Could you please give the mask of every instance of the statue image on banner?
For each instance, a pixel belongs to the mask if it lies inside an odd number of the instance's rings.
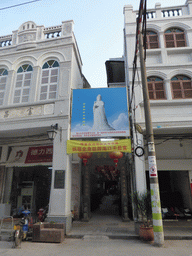
[[[72,100],[71,132],[71,138],[92,138],[123,137],[130,136],[129,127],[128,107],[127,88],[123,87],[116,88],[104,88],[82,89],[73,89]]]
[[[97,100],[94,102],[93,109],[93,119],[94,121],[92,129],[89,131],[102,131],[115,130],[115,129],[111,127],[108,123],[107,118],[105,112],[105,108],[104,103],[100,94],[97,96]]]

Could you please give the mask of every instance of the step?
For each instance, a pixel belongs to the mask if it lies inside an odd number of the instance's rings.
[[[93,240],[97,240],[102,241],[106,240],[104,241],[109,240],[109,237],[108,236],[100,235],[84,235],[83,238],[83,240],[89,240],[87,241]]]

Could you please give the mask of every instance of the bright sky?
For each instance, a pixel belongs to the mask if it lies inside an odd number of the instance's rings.
[[[111,58],[121,57],[123,54],[123,28],[124,24],[123,7],[130,4],[133,5],[134,10],[138,10],[139,6],[140,0],[130,1],[132,0],[41,0],[41,1],[5,10],[0,10],[0,23],[1,25],[0,36],[11,34],[13,31],[18,29],[21,24],[27,21],[33,21],[38,25],[43,25],[47,27],[56,25],[60,25],[62,21],[69,20],[74,20],[74,29],[77,42],[83,63],[83,73],[86,78],[92,87],[106,87],[107,85],[105,61]],[[148,0],[147,8],[154,8],[156,2],[161,2],[162,7],[168,6],[181,5],[185,5],[185,0],[162,0],[160,1]],[[6,7],[27,2],[32,0],[0,0],[0,9]]]

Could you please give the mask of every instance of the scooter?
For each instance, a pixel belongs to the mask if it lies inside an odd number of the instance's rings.
[[[40,222],[44,222],[47,216],[48,210],[48,206],[49,208],[48,204],[45,208],[40,208],[38,212],[37,211],[38,218]]]
[[[29,210],[25,210],[21,212],[24,216],[20,222],[18,224],[14,225],[15,234],[14,237],[15,247],[18,247],[21,243],[22,240],[28,240],[28,238],[32,236],[33,221],[31,217],[30,219],[30,212]]]

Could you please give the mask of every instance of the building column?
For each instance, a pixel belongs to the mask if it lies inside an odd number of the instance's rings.
[[[15,79],[16,71],[12,70],[9,70],[6,84],[6,89],[4,99],[4,106],[8,106],[9,105],[13,103],[11,102],[14,90],[14,83]]]
[[[49,205],[48,221],[53,221],[63,223],[65,223],[66,227],[66,234],[70,231],[72,223],[71,204],[71,172],[72,168],[70,160],[71,156],[67,155],[67,148],[66,144],[68,137],[68,132],[65,128],[60,130],[60,124],[58,124],[59,128],[57,132],[56,136],[53,142],[53,150],[52,173],[52,180]]]
[[[165,88],[167,100],[172,100],[172,95],[171,86],[170,81],[171,83],[170,79],[166,79],[165,81],[164,79],[165,87]]]
[[[127,184],[128,186],[127,181],[127,173],[126,162],[123,158],[122,161],[120,169],[121,188],[121,209],[122,217],[123,221],[129,221],[128,212],[128,193]]]
[[[161,31],[159,34],[159,42],[161,50],[161,54],[162,64],[167,65],[168,63],[168,59],[167,50],[165,45],[164,32],[165,31]]]
[[[33,68],[32,78],[31,82],[30,95],[29,102],[30,102],[34,103],[32,102],[38,101],[40,93],[40,87],[41,83],[40,79],[41,75],[41,68],[40,66],[36,66],[34,67]]]
[[[83,197],[83,207],[82,212],[83,210],[83,216],[82,221],[88,222],[90,218],[91,207],[90,202],[90,176],[89,165],[85,165],[87,166],[83,166]]]

